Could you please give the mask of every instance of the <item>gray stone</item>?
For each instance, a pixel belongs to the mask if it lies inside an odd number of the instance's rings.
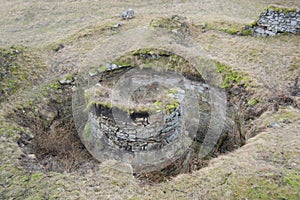
[[[94,69],[91,69],[89,72],[89,76],[93,77],[94,76],[98,75],[99,74],[98,70]]]
[[[300,26],[300,11],[298,10],[295,12],[290,12],[286,13],[283,11],[277,11],[270,9],[269,9],[260,15],[257,24],[257,26],[253,27],[254,33],[254,35],[269,36],[273,36],[279,32],[279,33],[284,32],[295,33],[300,32],[299,30]],[[267,30],[269,31],[264,31]]]
[[[293,26],[296,26],[297,25],[297,21],[291,21],[291,23],[289,23]]]
[[[269,126],[275,128],[279,128],[282,127],[278,124],[280,123],[275,122],[271,122]]]
[[[134,18],[135,16],[133,9],[129,9],[127,10],[122,12],[121,16],[119,16],[123,19],[127,19],[126,20]]]
[[[60,84],[64,85],[68,85],[73,83],[74,82],[74,78],[69,76],[68,74],[67,76],[66,76],[60,80],[59,81]]]
[[[111,64],[112,70],[119,68],[116,64],[112,64],[112,66]]]
[[[255,32],[261,34],[265,34],[265,30],[262,28],[257,28],[256,27]]]
[[[275,36],[277,34],[271,31],[266,30],[265,33],[270,36]]]
[[[117,28],[121,27],[121,24],[119,23],[117,23],[112,26],[113,28]]]
[[[106,64],[106,70],[110,71],[111,69],[112,71],[112,65],[110,64]]]

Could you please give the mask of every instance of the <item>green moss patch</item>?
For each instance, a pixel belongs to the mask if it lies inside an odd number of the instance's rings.
[[[221,85],[221,87],[227,89],[233,87],[234,84],[239,84],[241,81],[246,79],[245,75],[234,70],[233,69],[232,67],[226,65],[219,62],[216,62],[216,72],[221,73],[223,76],[223,81]]]
[[[12,95],[21,88],[23,88],[37,81],[45,71],[46,67],[37,56],[28,49],[22,46],[16,47],[15,46],[5,49],[0,48],[0,102],[6,100],[8,96]]]
[[[184,20],[187,18],[183,17],[176,15],[175,15],[170,18],[159,18],[153,19],[150,23],[150,27],[157,28],[164,28],[171,31],[178,30],[183,31],[183,29],[187,29],[185,31],[188,29],[188,25]]]
[[[201,27],[202,29],[204,28],[209,30],[213,30],[220,31],[233,35],[238,35],[242,34],[244,25],[242,24],[232,22],[224,21],[211,21],[209,22],[201,22],[196,24],[196,27]]]
[[[273,5],[269,5],[271,6],[268,6],[266,10],[272,10],[278,12],[285,13],[296,12],[297,10],[297,8],[295,8],[289,7],[291,8],[285,7],[281,7]]]
[[[248,105],[252,107],[256,105],[259,101],[258,100],[254,98],[255,99],[252,99],[248,101]]]
[[[179,55],[173,53],[162,49],[150,48],[145,49],[140,49],[129,52],[122,56],[121,56],[112,62],[120,66],[130,67],[136,67],[151,68],[159,70],[169,70],[177,72],[180,72],[185,75],[185,74],[190,76],[199,77],[199,79],[203,79],[199,73],[196,68],[192,65],[185,59]]]

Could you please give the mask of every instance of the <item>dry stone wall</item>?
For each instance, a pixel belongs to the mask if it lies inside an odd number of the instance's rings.
[[[256,24],[251,27],[247,27],[253,32],[254,35],[267,36],[274,36],[277,34],[283,33],[287,33],[300,34],[300,10],[298,9],[289,9],[283,8],[269,7],[269,8],[264,11],[264,12],[260,14],[259,18],[256,23]]]

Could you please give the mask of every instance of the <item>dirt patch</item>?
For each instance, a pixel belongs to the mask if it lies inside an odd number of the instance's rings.
[[[19,132],[20,136],[18,140],[18,144],[23,150],[25,154],[21,159],[21,163],[25,169],[29,171],[56,172],[77,172],[82,175],[90,170],[96,171],[99,163],[93,159],[79,139],[73,120],[71,98],[72,93],[70,85],[58,85],[60,87],[48,94],[49,100],[40,105],[42,109],[34,109],[27,107],[20,109],[16,109],[13,114],[14,119],[20,126],[29,128],[32,135],[23,132]],[[62,92],[57,93],[58,89]]]

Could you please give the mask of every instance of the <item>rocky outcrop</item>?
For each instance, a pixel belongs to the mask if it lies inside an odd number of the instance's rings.
[[[300,34],[300,10],[298,9],[294,9],[280,8],[271,6],[262,13],[260,15],[257,21],[251,26],[246,27],[246,29],[253,31],[253,35],[268,36],[274,36],[277,34],[283,33],[287,33]]]

